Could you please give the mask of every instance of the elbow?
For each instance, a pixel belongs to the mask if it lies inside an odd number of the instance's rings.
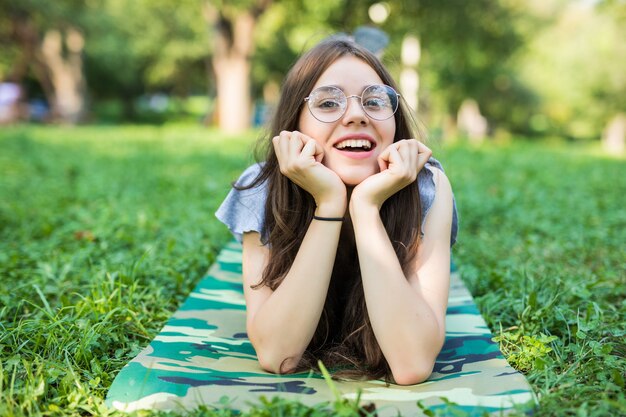
[[[395,383],[399,385],[414,385],[426,381],[432,373],[434,365],[434,362],[428,362],[424,361],[423,363],[419,363],[412,365],[401,366],[396,369],[392,369],[392,375]]]
[[[404,352],[405,354],[400,357],[396,357],[394,361],[389,361],[389,366],[395,383],[399,385],[413,385],[421,383],[427,380],[433,372],[437,356],[441,349],[442,343],[436,345],[437,349],[430,349],[427,351],[422,350],[420,351]]]
[[[280,343],[276,343],[273,338],[267,339],[268,338],[259,337],[253,329],[248,328],[248,335],[251,343],[256,353],[258,362],[260,366],[264,371],[275,374],[284,374],[293,373],[296,369],[304,352],[295,352],[291,348]]]
[[[259,364],[264,371],[275,374],[285,374],[292,373],[296,368],[299,361],[299,357],[286,357],[283,355],[277,355],[270,352],[257,352],[257,356]]]
[[[257,355],[258,361],[260,366],[263,370],[263,371],[275,374],[280,374],[280,363],[274,360],[272,360],[266,356],[258,354]]]

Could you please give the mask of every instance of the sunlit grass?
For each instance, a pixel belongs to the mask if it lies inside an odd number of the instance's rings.
[[[479,307],[513,365],[526,373],[540,399],[540,415],[620,415],[626,412],[624,373],[626,366],[626,258],[623,246],[626,241],[626,164],[623,159],[603,156],[596,146],[577,146],[522,142],[514,145],[450,149],[444,152],[449,174],[454,185],[461,214],[461,235],[455,253],[462,275],[476,298]]]
[[[103,400],[116,373],[152,339],[198,281],[230,236],[213,215],[232,182],[251,161],[251,146],[257,133],[228,138],[219,131],[187,126],[127,127],[19,127],[0,130],[0,415],[107,415]],[[454,188],[460,213],[460,236],[453,255],[482,312],[513,365],[525,372],[540,400],[539,416],[568,415],[625,415],[624,385],[626,320],[626,267],[623,246],[626,241],[626,164],[623,159],[604,157],[598,148],[525,142],[475,147],[460,145],[437,147],[436,156],[443,162]],[[249,415],[332,415],[328,408],[309,409],[292,401],[270,400],[260,404]],[[349,415],[348,404],[330,404],[336,411]],[[208,410],[195,410],[191,415],[208,415]],[[230,415],[230,411],[218,411],[215,415]]]

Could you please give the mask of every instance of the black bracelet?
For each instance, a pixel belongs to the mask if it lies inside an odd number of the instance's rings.
[[[313,219],[323,221],[344,221],[344,217],[322,217],[314,215],[313,218]]]

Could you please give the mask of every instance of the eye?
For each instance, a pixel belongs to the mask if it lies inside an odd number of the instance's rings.
[[[314,101],[313,105],[314,109],[320,112],[331,113],[339,111],[343,108],[342,102],[335,98],[322,98]]]
[[[365,98],[363,102],[363,106],[369,110],[378,110],[389,106],[389,100],[385,97],[375,96],[372,96]]]
[[[322,109],[329,109],[327,110],[334,109],[342,107],[341,106],[338,100],[334,99],[320,99],[322,100],[318,100],[315,104],[316,107]]]

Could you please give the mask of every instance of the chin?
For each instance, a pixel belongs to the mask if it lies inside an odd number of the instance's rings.
[[[361,183],[364,179],[365,178],[357,179],[351,179],[353,178],[348,179],[342,178],[342,180],[346,186],[353,187]]]
[[[338,172],[338,175],[345,185],[350,186],[355,186],[359,184],[369,177],[377,173],[372,170],[363,171],[351,169],[346,172]]]

